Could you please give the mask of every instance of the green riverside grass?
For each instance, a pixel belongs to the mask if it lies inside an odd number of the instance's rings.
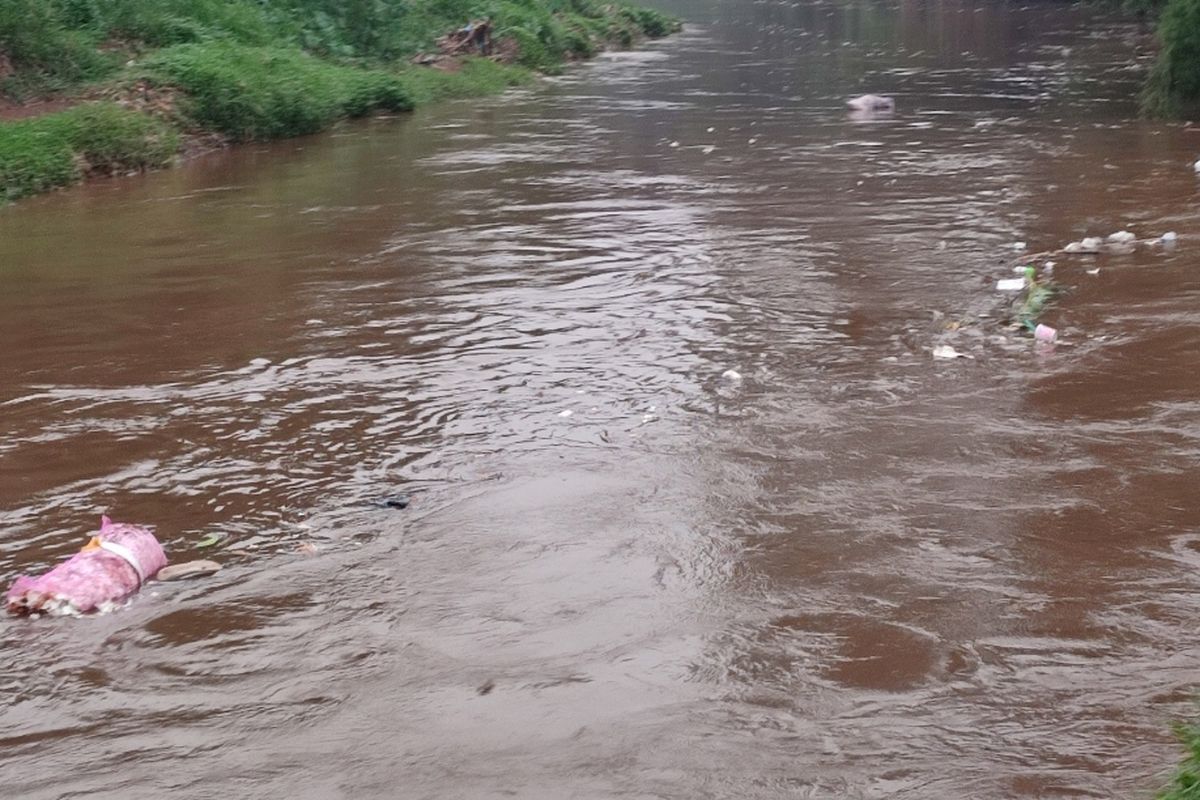
[[[90,103],[45,116],[0,125],[0,202],[5,202],[79,181],[88,174],[103,173],[111,174],[164,166],[172,160],[179,146],[179,135],[164,122],[144,114],[124,109],[112,103]]]
[[[1142,94],[1142,107],[1145,112],[1154,116],[1167,116],[1194,115],[1200,111],[1200,0],[1169,0],[1159,19],[1157,33],[1160,44],[1160,52]]]
[[[213,43],[180,45],[159,51],[142,64],[145,80],[180,90],[184,95],[179,107],[188,123],[199,129],[217,131],[239,141],[279,138],[317,132],[340,118],[362,116],[376,109],[395,111],[412,109],[413,103],[398,76],[382,70],[368,70],[332,64],[298,50],[250,46],[218,41]]]
[[[1200,722],[1191,725],[1179,724],[1174,727],[1177,736],[1186,749],[1186,754],[1183,762],[1177,769],[1168,786],[1161,790],[1157,796],[1157,800],[1200,800]]]
[[[0,123],[0,204],[81,180],[89,174],[162,167],[171,161],[184,134],[216,133],[231,141],[261,140],[315,133],[342,119],[383,111],[400,111],[447,98],[493,94],[529,81],[535,72],[557,73],[566,61],[589,57],[605,46],[625,47],[678,30],[679,21],[656,11],[602,0],[0,0],[0,100],[19,101],[45,96],[135,97],[146,87],[170,101],[140,110],[125,109],[116,103],[90,103],[32,119]],[[450,70],[410,65],[417,52],[436,53],[436,39],[472,20],[491,19],[494,41],[514,43],[515,64],[500,64],[482,57],[460,59]]]

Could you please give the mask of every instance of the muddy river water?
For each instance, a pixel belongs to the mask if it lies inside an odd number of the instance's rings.
[[[0,625],[0,780],[11,798],[960,798],[1147,797],[1177,758],[1168,721],[1187,716],[1200,671],[1200,314],[1200,216],[1191,162],[1200,152],[1200,129],[1137,120],[1133,97],[1146,65],[1146,31],[1094,11],[1059,4],[679,1],[688,29],[638,52],[611,54],[509,95],[349,126],[319,137],[216,154],[161,174],[96,183],[0,210],[0,578],[43,569],[77,549],[102,514],[155,525],[173,560],[214,557],[227,568],[207,581],[157,585],[119,612],[87,620],[10,620]],[[999,325],[993,282],[1009,273],[1017,241],[1036,251],[1124,227],[1146,237],[1177,230],[1179,246],[1059,261],[1056,278],[1069,290],[1044,319],[1061,331],[1062,345],[1043,348]],[[840,103],[866,90],[897,97],[893,118],[854,120]],[[930,348],[946,342],[973,358],[937,362]],[[412,498],[404,511],[371,504],[399,492]]]

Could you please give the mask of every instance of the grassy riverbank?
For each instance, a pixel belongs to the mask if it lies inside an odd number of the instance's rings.
[[[1157,33],[1160,49],[1158,57],[1142,96],[1143,109],[1153,116],[1194,116],[1200,112],[1200,0],[1168,0],[1158,19]]]
[[[1157,800],[1200,800],[1200,724],[1178,725],[1176,732],[1186,751],[1183,762],[1178,768],[1169,785],[1157,795]]]
[[[0,203],[76,181],[89,174],[149,168],[169,163],[183,140],[216,135],[227,141],[269,139],[315,132],[341,119],[380,110],[399,111],[447,97],[493,93],[528,80],[534,72],[556,73],[566,61],[588,57],[604,47],[629,47],[643,38],[663,36],[679,28],[675,20],[649,9],[597,0],[104,0],[0,0],[0,116],[31,98],[69,98],[80,106],[28,120],[0,122]],[[473,19],[490,19],[493,56],[439,56],[438,39]],[[430,53],[434,67],[411,64],[418,53]]]

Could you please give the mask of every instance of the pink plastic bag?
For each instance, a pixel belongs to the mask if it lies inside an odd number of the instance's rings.
[[[151,531],[141,526],[115,523],[102,516],[101,530],[83,549],[65,562],[39,577],[19,576],[7,594],[6,602],[9,612],[17,614],[45,613],[67,615],[80,614],[110,606],[136,592],[144,582],[154,577],[167,563],[163,549]]]

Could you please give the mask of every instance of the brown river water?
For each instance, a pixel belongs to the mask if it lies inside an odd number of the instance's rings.
[[[1177,758],[1168,723],[1188,715],[1200,670],[1200,313],[1200,212],[1196,205],[1200,129],[1137,120],[1133,96],[1146,67],[1147,31],[1094,10],[1062,5],[712,1],[678,5],[688,29],[638,52],[611,54],[511,94],[343,127],[325,136],[217,153],[164,173],[95,183],[0,210],[0,579],[46,568],[78,548],[103,514],[155,526],[173,561],[211,556],[227,566],[216,578],[152,586],[118,612],[85,620],[11,619],[0,624],[0,795],[16,798],[879,798],[1148,797]],[[1065,295],[1046,316],[1064,343],[1044,348],[1000,325],[995,279],[1009,277],[1017,241],[1038,251],[1126,227],[1143,237],[1178,231],[1178,247],[1057,260]],[[854,120],[841,101],[867,90],[896,96],[895,117]],[[402,491],[413,499],[405,511],[371,504]],[[948,362],[930,358],[939,343],[974,357]]]

